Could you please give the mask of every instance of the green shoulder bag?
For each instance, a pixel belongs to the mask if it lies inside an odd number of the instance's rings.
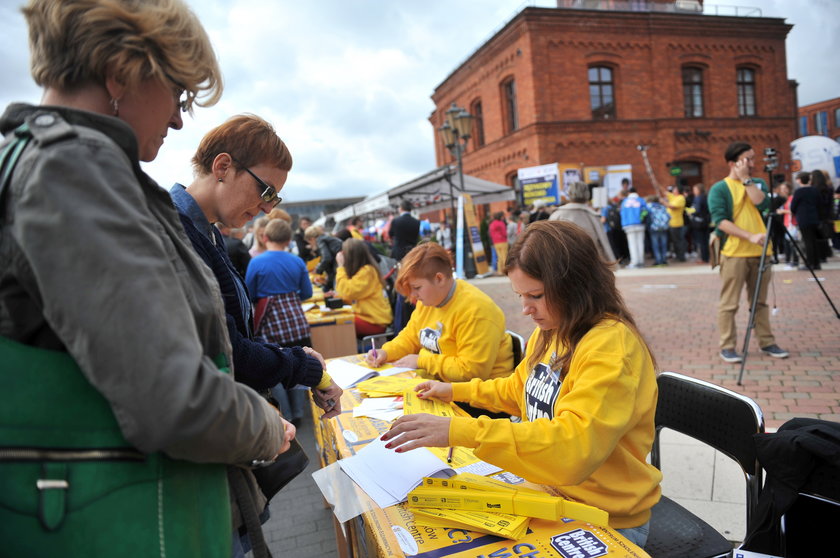
[[[4,555],[34,557],[78,556],[165,557],[230,557],[231,548],[231,514],[225,466],[176,461],[160,453],[141,454],[124,439],[108,402],[87,380],[70,354],[37,348],[0,337],[0,537]],[[0,192],[10,177],[10,171],[23,147],[4,150],[0,157]]]

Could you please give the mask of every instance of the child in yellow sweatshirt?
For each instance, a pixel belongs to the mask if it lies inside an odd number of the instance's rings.
[[[382,438],[400,453],[422,446],[461,446],[474,448],[478,457],[534,482],[553,486],[566,497],[607,510],[611,526],[642,548],[647,540],[651,507],[659,501],[661,473],[645,461],[654,441],[657,392],[654,359],[617,290],[614,277],[589,236],[575,224],[559,221],[541,221],[531,224],[507,256],[507,273],[514,291],[521,297],[524,314],[531,316],[537,326],[528,343],[525,358],[511,377],[455,383],[429,381],[416,386],[422,397],[460,401],[521,416],[522,423],[486,418],[447,418],[423,414],[402,416]]]
[[[384,333],[392,321],[392,311],[384,291],[384,286],[381,274],[364,241],[353,237],[344,241],[341,252],[337,253],[336,260],[338,267],[336,278],[336,292],[343,300],[352,304],[355,317],[355,326],[357,338]]]
[[[505,329],[505,318],[500,308],[487,295],[468,283],[453,278],[449,253],[437,243],[427,243],[415,247],[402,261],[396,287],[405,296],[416,302],[416,306],[407,325],[396,338],[386,343],[379,350],[367,352],[367,363],[377,367],[387,362],[393,362],[398,366],[424,370],[428,377],[449,381],[466,381],[472,378],[496,378],[510,375],[513,368],[512,342]]]

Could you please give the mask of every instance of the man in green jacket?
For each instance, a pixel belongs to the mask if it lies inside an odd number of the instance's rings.
[[[724,243],[721,251],[720,272],[722,283],[718,311],[718,326],[720,333],[720,358],[727,362],[736,363],[743,361],[743,356],[735,351],[736,341],[735,316],[739,307],[740,295],[746,283],[748,299],[752,301],[757,283],[761,257],[766,235],[766,229],[760,211],[769,207],[768,188],[761,179],[751,177],[754,167],[755,152],[750,145],[744,142],[735,142],[729,145],[725,153],[725,159],[730,169],[729,175],[711,187],[708,197],[709,210],[716,227],[715,232]],[[773,274],[769,266],[762,275],[755,312],[755,326],[761,352],[776,358],[786,358],[790,354],[777,345],[770,327],[769,310],[766,303],[767,287]],[[767,244],[768,254],[772,254],[772,248]]]

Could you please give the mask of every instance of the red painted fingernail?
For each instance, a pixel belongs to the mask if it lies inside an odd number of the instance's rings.
[[[401,453],[405,450],[402,448],[399,448],[395,450],[397,453]]]

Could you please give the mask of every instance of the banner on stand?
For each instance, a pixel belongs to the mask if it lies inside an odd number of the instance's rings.
[[[481,240],[477,217],[472,200],[471,195],[467,194],[463,194],[463,202],[465,218],[471,247],[476,267],[476,273],[480,275],[486,274],[489,269],[488,263],[483,244]]]

